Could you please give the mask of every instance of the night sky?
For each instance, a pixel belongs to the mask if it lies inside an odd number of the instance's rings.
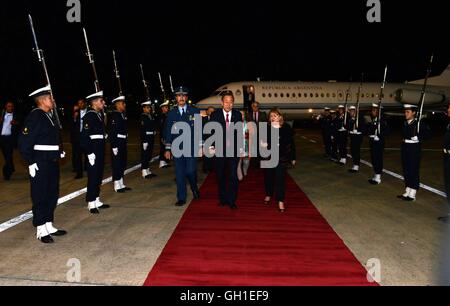
[[[398,82],[423,78],[431,51],[437,55],[433,70],[436,75],[450,63],[450,51],[448,31],[448,10],[441,1],[418,1],[382,1],[382,24],[369,24],[366,19],[366,0],[354,1],[224,1],[194,1],[82,0],[82,23],[68,23],[66,19],[66,0],[8,0],[1,3],[0,54],[1,65],[0,104],[7,99],[23,99],[33,90],[45,84],[40,64],[32,51],[33,43],[26,14],[32,14],[41,48],[44,50],[56,100],[66,106],[87,95],[94,92],[92,72],[86,58],[82,27],[86,27],[98,69],[101,86],[109,97],[116,96],[117,90],[113,76],[112,48],[116,49],[125,93],[139,100],[145,98],[138,68],[139,63],[144,63],[153,98],[159,97],[160,93],[157,71],[162,72],[167,90],[169,90],[168,75],[172,74],[175,85],[185,85],[191,88],[193,101],[206,97],[219,86],[232,81],[255,80],[259,76],[262,80],[317,81],[358,79],[364,71],[368,81],[381,81],[384,64],[390,64],[389,82]]]

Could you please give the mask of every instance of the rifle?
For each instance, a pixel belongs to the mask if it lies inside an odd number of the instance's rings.
[[[96,92],[97,92],[101,91],[99,82],[96,68],[94,59],[94,55],[92,54],[90,50],[89,43],[87,35],[85,28],[83,28],[83,30],[86,46],[87,51],[86,56],[88,57],[89,61],[89,62],[92,66],[94,77],[94,83]]]
[[[388,68],[388,66],[386,65],[384,73],[384,77],[380,92],[379,99],[379,105],[378,103],[379,109],[378,115],[377,130],[377,136],[380,136],[381,134],[381,122],[382,106],[382,102],[384,95],[384,91],[386,84]]]
[[[115,77],[118,83],[119,95],[120,96],[124,95],[123,94],[121,80],[119,72],[117,65],[116,55],[114,50],[113,49],[113,53],[114,69]]]
[[[158,73],[160,84],[161,90],[163,94],[163,101],[166,101],[166,94],[162,80],[161,74],[159,71]]]
[[[358,89],[357,99],[356,108],[356,118],[355,129],[358,130],[359,128],[359,123],[360,105],[360,97],[363,84],[364,78],[364,72],[361,77],[361,81],[360,85]]]
[[[426,93],[427,83],[428,85],[428,80],[431,74],[432,70],[432,66],[434,58],[434,54],[432,54],[430,60],[429,65],[427,70],[425,79],[421,94],[421,98],[419,104],[419,111],[416,116],[418,117],[417,133],[419,134],[420,132],[420,126],[422,118],[423,110],[425,102]]]
[[[143,66],[144,65],[140,64],[140,68],[142,80],[146,94],[146,97],[147,101],[151,101],[148,82],[147,81],[145,78],[145,76]]]
[[[343,129],[347,128],[346,127],[348,115],[348,102],[350,94],[351,84],[352,86],[351,79],[350,82],[348,90],[347,88],[346,95],[345,107],[344,122]]]
[[[169,75],[170,84],[170,88],[173,96],[174,93],[174,89],[171,75]]]
[[[47,83],[51,88],[51,84],[46,64],[43,50],[39,48],[37,38],[35,31],[32,17],[29,14],[29,21],[34,41],[34,46],[33,51],[37,53],[38,58],[39,62],[41,62],[44,73],[46,78]],[[59,117],[58,110],[55,100],[53,96],[53,92],[51,89],[50,93],[53,103],[54,106],[52,110],[52,115],[53,115],[60,130],[62,130],[62,125]]]

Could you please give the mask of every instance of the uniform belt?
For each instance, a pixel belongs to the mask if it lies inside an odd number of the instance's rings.
[[[59,145],[35,145],[34,148],[35,151],[58,151],[60,150]]]
[[[375,135],[370,135],[369,138],[375,138],[377,136]]]
[[[118,133],[117,138],[123,139],[127,139],[127,136],[125,135],[119,134]]]
[[[403,141],[405,142],[403,143],[408,144],[417,144],[421,142],[418,140],[413,140],[407,139]]]
[[[90,138],[92,140],[101,140],[99,139],[103,140],[105,138],[104,135],[91,135]]]
[[[350,134],[355,135],[362,135],[362,133],[360,132],[354,131],[349,132]]]
[[[146,132],[146,135],[153,135],[156,133],[154,132]]]

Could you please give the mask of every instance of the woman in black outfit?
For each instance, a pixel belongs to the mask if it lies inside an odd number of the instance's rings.
[[[265,169],[265,187],[266,197],[264,202],[267,206],[269,204],[275,192],[276,192],[276,199],[278,203],[280,212],[285,212],[285,182],[286,170],[290,165],[295,166],[296,164],[296,154],[294,138],[294,131],[289,125],[284,123],[284,119],[279,110],[275,108],[270,111],[269,118],[268,143],[261,142],[262,147],[271,148],[271,134],[274,129],[278,129],[279,133],[279,162],[276,168],[269,169]]]

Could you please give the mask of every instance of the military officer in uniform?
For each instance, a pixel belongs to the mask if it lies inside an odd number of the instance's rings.
[[[91,214],[99,214],[99,209],[106,209],[110,207],[109,205],[105,204],[100,201],[100,192],[103,178],[104,168],[105,146],[106,138],[103,112],[105,105],[102,91],[101,91],[87,97],[86,99],[87,103],[90,103],[91,108],[86,114],[83,119],[83,130],[81,136],[81,145],[88,158],[88,174],[87,193],[86,200],[88,204],[88,209]]]
[[[422,120],[419,126],[419,121],[416,117],[418,108],[416,105],[404,104],[405,114],[405,122],[402,131],[403,142],[401,148],[402,163],[406,189],[403,195],[398,196],[401,200],[412,202],[416,200],[416,195],[420,185],[420,172],[421,150],[421,142],[429,136],[429,128]]]
[[[29,115],[25,122],[22,132],[19,139],[19,149],[24,159],[28,164],[31,184],[31,191],[33,219],[33,224],[37,229],[37,239],[46,244],[55,242],[51,236],[62,236],[68,233],[66,231],[57,229],[53,226],[54,218],[54,213],[59,196],[59,177],[60,179],[59,160],[65,156],[60,147],[59,127],[53,117],[51,112],[54,107],[54,103],[50,86],[46,86],[30,94],[30,98],[33,98],[37,106]]]
[[[330,112],[331,118],[331,122],[329,127],[330,131],[331,139],[331,148],[332,150],[331,159],[334,163],[338,161],[338,144],[337,139],[338,135],[336,121],[337,115],[335,110],[331,110]]]
[[[384,159],[385,139],[388,133],[388,127],[387,123],[384,118],[381,118],[381,123],[378,122],[379,118],[380,106],[377,104],[373,104],[371,114],[371,121],[368,125],[368,131],[370,147],[372,163],[374,171],[374,177],[368,181],[373,185],[377,185],[381,184],[381,180],[383,171],[384,163]]]
[[[193,195],[193,199],[199,199],[200,195],[197,183],[197,161],[194,152],[197,147],[200,151],[203,140],[201,134],[199,138],[201,143],[197,144],[194,143],[194,129],[195,115],[200,116],[200,111],[197,109],[192,107],[187,104],[188,98],[188,91],[186,87],[180,86],[175,91],[177,105],[168,115],[164,135],[166,147],[165,158],[169,160],[172,158],[172,143],[179,137],[185,137],[184,135],[172,134],[172,130],[178,128],[174,125],[178,122],[184,122],[190,125],[191,129],[191,151],[189,156],[174,157],[177,187],[177,201],[176,206],[182,206],[186,204],[187,193],[186,186],[186,177],[189,182]]]
[[[335,127],[337,131],[336,136],[337,134],[337,144],[339,152],[339,164],[344,165],[346,165],[347,161],[347,139],[348,135],[346,127],[347,123],[346,121],[345,123],[345,114],[346,110],[344,105],[339,105],[338,110],[338,114],[335,120]]]
[[[171,166],[167,163],[170,162],[166,159],[165,155],[166,151],[165,146],[165,142],[164,135],[166,122],[168,114],[170,110],[170,105],[169,101],[166,101],[160,105],[160,108],[161,112],[158,119],[160,136],[160,157],[159,168],[168,168]]]
[[[325,109],[324,107],[324,112],[320,118],[319,121],[322,132],[323,142],[325,149],[325,157],[327,158],[331,158],[332,154],[332,150],[331,129],[331,123],[332,119],[330,113],[331,109],[327,107]]]
[[[357,110],[355,106],[351,106],[349,109],[349,113],[348,126],[351,143],[351,151],[353,166],[349,171],[351,173],[358,173],[360,169],[361,153],[361,147],[363,140],[363,122],[357,118]]]
[[[447,112],[446,113],[448,120],[448,125],[447,125],[445,134],[444,139],[443,149],[444,167],[444,177],[445,185],[447,196],[448,203],[450,206],[450,103],[447,108]],[[450,215],[447,215],[447,216],[439,218],[440,221],[445,223],[449,223],[450,219]]]
[[[151,156],[153,152],[156,130],[156,123],[152,113],[152,105],[151,101],[141,103],[143,113],[141,114],[140,121],[140,128],[141,150],[141,165],[142,177],[145,179],[149,179],[157,176],[150,171],[150,164]]]
[[[112,101],[115,109],[111,114],[109,120],[109,133],[112,155],[112,164],[114,188],[115,192],[119,193],[123,193],[127,191],[131,191],[131,188],[125,186],[124,181],[124,175],[127,163],[127,145],[128,131],[127,126],[126,105],[124,96],[120,96]]]

